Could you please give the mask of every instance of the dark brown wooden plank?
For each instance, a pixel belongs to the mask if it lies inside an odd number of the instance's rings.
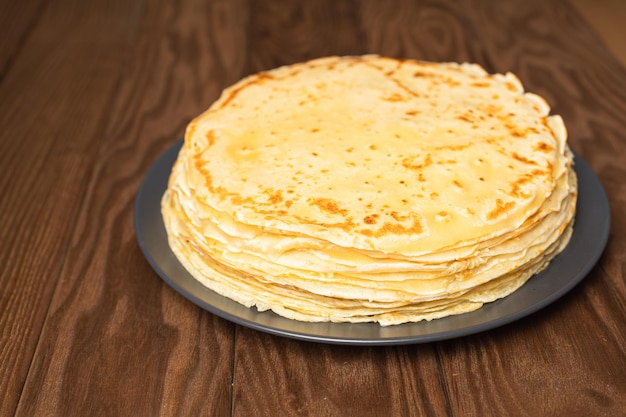
[[[288,340],[240,327],[238,331],[235,365],[233,403],[233,416],[269,415],[294,416],[430,416],[445,415],[446,401],[440,381],[435,345],[413,346],[409,348],[337,346]]]
[[[127,49],[126,60],[107,63],[122,72],[112,102],[108,104],[98,138],[91,141],[96,151],[70,247],[19,405],[17,415],[224,415],[230,411],[233,325],[202,311],[167,287],[150,268],[137,247],[132,221],[133,200],[141,179],[157,155],[181,136],[190,118],[214,100],[232,74],[241,56],[232,55],[233,51],[243,51],[238,43],[240,26],[231,10],[237,3],[189,1],[185,3],[155,2],[136,3],[132,9],[136,23],[131,37],[119,41]],[[104,30],[116,21],[100,20],[102,13],[82,29]],[[217,29],[230,16],[233,24]],[[86,57],[81,51],[72,58],[79,61]],[[112,16],[121,15],[130,11],[116,10]],[[91,111],[86,117],[98,117],[98,111]]]
[[[453,415],[511,416],[562,415],[609,416],[620,415],[624,407],[623,393],[626,382],[623,371],[624,338],[619,329],[613,329],[601,322],[595,323],[585,317],[602,320],[597,316],[592,302],[577,303],[578,293],[585,293],[585,284],[580,289],[544,311],[505,328],[499,329],[477,336],[464,339],[462,343],[450,342],[441,344],[442,367]],[[587,336],[581,337],[583,330]]]
[[[462,8],[455,1],[447,0],[436,2],[416,2],[409,0],[395,0],[390,2],[345,0],[341,1],[294,2],[287,0],[279,0],[270,2],[251,2],[249,52],[251,56],[251,70],[259,71],[323,56],[340,55],[377,54],[400,58],[409,58],[436,61],[481,61],[482,48],[475,36],[475,31]]]
[[[415,2],[408,0],[381,2],[371,0],[362,3],[361,26],[364,34],[367,52],[380,54],[402,59],[409,58],[430,61],[449,62],[482,62],[483,50],[475,35],[475,29],[472,21],[467,18],[464,8],[457,1],[445,0],[430,2]]]
[[[362,41],[363,34],[359,25],[359,13],[361,6],[358,1],[344,1],[294,2],[285,0],[267,2],[250,2],[249,39],[249,52],[251,56],[251,69],[256,72],[324,56],[361,54],[366,52]]]
[[[37,24],[48,2],[44,0],[26,2],[17,0],[5,0],[0,3],[0,25],[2,36],[0,36],[0,83],[15,60]]]
[[[118,31],[107,36],[82,21],[86,14],[73,10],[69,1],[66,21],[59,21],[52,7],[39,17],[22,15],[28,25],[34,18],[38,23],[29,34],[19,37],[25,41],[17,54],[17,49],[5,50],[4,57],[17,57],[7,70],[0,86],[0,122],[3,127],[0,133],[0,190],[0,241],[2,245],[0,252],[0,306],[0,330],[2,334],[0,354],[0,415],[12,415],[15,410],[68,245],[75,216],[83,198],[92,159],[95,154],[93,146],[121,69],[101,62],[122,62],[125,58],[124,51],[119,49],[119,44],[129,33],[133,18],[122,15],[118,21]],[[106,12],[95,4],[90,12],[106,16]],[[80,31],[81,42],[67,36],[76,34],[73,30]],[[24,11],[20,5],[14,12]],[[21,16],[11,16],[18,21]]]

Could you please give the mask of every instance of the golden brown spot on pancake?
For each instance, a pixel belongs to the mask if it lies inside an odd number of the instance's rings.
[[[538,134],[539,132],[536,128],[532,127],[522,128],[518,126],[513,123],[505,123],[505,127],[509,130],[510,134],[514,137],[519,137],[517,138],[526,137],[529,133],[533,133]]]
[[[534,161],[518,154],[519,153],[513,152],[512,152],[511,156],[515,159],[526,164],[535,165],[537,165],[537,162]]]
[[[214,187],[212,182],[212,178],[209,171],[203,167],[203,161],[200,154],[196,154],[193,158],[194,158],[194,164],[196,169],[201,173],[204,178],[207,189],[211,192],[219,195],[220,200],[224,199],[226,194],[224,189],[220,187]]]
[[[330,199],[324,198],[310,198],[307,202],[311,205],[317,206],[321,210],[333,214],[337,214],[345,216],[348,214],[348,210],[339,207],[336,201]]]
[[[451,87],[456,87],[461,85],[461,83],[453,78],[447,77],[448,78],[444,78],[444,82],[446,83]]]
[[[470,84],[470,85],[474,87],[483,88],[488,87],[491,85],[487,82],[483,82],[477,81]]]
[[[533,194],[523,192],[521,188],[525,184],[532,182],[536,177],[548,175],[549,176],[551,175],[547,172],[543,171],[539,169],[535,169],[529,173],[523,175],[519,178],[511,185],[511,189],[509,194],[515,197],[528,198]]]
[[[446,212],[448,211],[440,211],[435,215],[435,219],[438,221],[443,222],[445,221],[446,222],[450,221],[450,213]]]
[[[486,104],[488,105],[483,105],[479,106],[479,110],[484,114],[485,114],[489,117],[493,117],[495,113],[496,114],[500,114],[503,110],[502,106],[491,104]]]
[[[461,188],[463,188],[462,184],[458,181],[457,180],[453,180],[453,184],[458,187]]]
[[[369,149],[372,150],[376,150],[376,146],[372,144],[372,145],[369,146]]]
[[[457,116],[457,119],[469,123],[475,123],[476,121],[476,117],[471,113],[473,112],[469,111]]]
[[[529,193],[525,193],[521,190],[521,186],[525,183],[523,181],[519,181],[512,184],[510,193],[509,194],[515,197],[522,198],[527,198],[531,196],[531,194]]]
[[[369,215],[364,217],[363,222],[367,224],[375,224],[379,215],[377,214],[372,214],[374,215]]]
[[[257,74],[257,79],[256,83],[261,83],[266,80],[271,79],[275,79],[275,77],[271,74],[265,71],[262,71]],[[297,73],[295,70],[294,73]]]
[[[393,211],[388,214],[393,218],[393,219],[400,222],[405,221],[410,217],[401,215],[395,211]]]
[[[220,107],[215,110],[225,107],[231,103],[239,94],[242,91],[250,86],[255,84],[259,85],[264,83],[265,81],[270,79],[274,79],[274,76],[266,72],[260,72],[256,77],[252,77],[247,83],[245,83],[237,88],[230,91],[228,97],[221,103]]]
[[[312,133],[316,133],[320,131],[320,129],[318,128],[313,128],[310,130]]]
[[[349,153],[353,152],[354,151],[354,147],[349,147],[351,148],[347,148],[345,151]]]
[[[542,124],[544,127],[546,129],[551,132],[552,132],[552,130],[550,126],[549,119],[548,117],[544,117],[540,119]]]
[[[280,216],[284,216],[288,214],[288,211],[283,209],[278,209],[280,210],[259,210],[259,213],[264,214],[266,214],[265,218],[266,220],[270,220],[277,215]]]
[[[405,101],[408,99],[397,93],[394,93],[389,96],[381,98],[386,101],[395,102]]]
[[[241,195],[235,194],[230,196],[230,199],[232,203],[236,205],[241,206],[247,203],[250,204],[254,204],[255,202],[253,198],[251,197],[242,197]]]
[[[268,202],[271,204],[275,204],[279,203],[283,201],[282,192],[282,190],[277,190],[277,191],[270,188],[263,191],[264,194],[268,195]]]
[[[410,111],[406,111],[405,114],[410,116],[414,116],[420,113],[419,111],[415,110],[408,110]]]
[[[426,156],[423,162],[418,162],[421,157],[415,156],[407,157],[402,160],[402,164],[406,169],[415,170],[420,170],[429,166],[432,164],[431,154],[429,152]]]
[[[512,209],[516,205],[512,201],[504,203],[501,199],[496,199],[496,207],[486,215],[488,220],[494,220]]]
[[[517,86],[513,83],[511,82],[507,82],[506,81],[505,86],[509,91],[514,92],[519,92],[519,90]]]
[[[340,228],[344,230],[349,230],[354,229],[355,225],[351,218],[347,218],[345,221],[336,223],[320,223],[318,224],[324,227],[335,228]]]
[[[315,152],[313,152],[310,154],[316,157],[319,155]]]
[[[549,152],[553,151],[554,148],[548,144],[544,142],[541,142],[535,146],[534,150],[541,152],[549,153]]]
[[[213,129],[211,129],[206,132],[205,136],[208,141],[208,146],[210,147],[214,145],[215,141],[215,133]]]
[[[284,203],[287,208],[289,208],[293,203],[293,201],[291,200],[286,200]]]
[[[412,221],[410,225],[407,225],[396,223],[385,222],[382,227],[376,230],[364,229],[359,230],[359,232],[367,236],[380,237],[388,234],[409,235],[415,234],[419,234],[423,233],[423,227],[421,223],[416,215],[412,215],[411,218]]]
[[[498,141],[498,139],[493,137],[486,137],[485,140],[485,142],[493,145],[494,144]]]

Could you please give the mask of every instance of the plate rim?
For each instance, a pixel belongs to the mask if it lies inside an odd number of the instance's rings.
[[[583,280],[597,263],[605,249],[610,233],[610,207],[607,195],[601,182],[592,169],[581,156],[574,152],[574,166],[579,182],[577,209],[573,235],[566,249],[553,260],[545,270],[534,276],[511,295],[487,304],[475,311],[425,322],[409,323],[383,327],[376,323],[318,323],[300,322],[282,317],[271,311],[258,312],[255,308],[248,308],[216,293],[201,284],[185,271],[169,248],[160,211],[160,204],[147,208],[153,211],[144,211],[147,200],[160,199],[167,185],[167,179],[184,139],[179,139],[162,152],[152,164],[143,178],[135,196],[133,211],[133,222],[137,241],[145,258],[157,275],[178,293],[201,308],[234,323],[263,332],[299,340],[331,344],[354,345],[395,345],[424,343],[447,340],[475,334],[506,325],[539,311],[564,296]],[[442,324],[458,321],[463,322],[463,317],[489,315],[500,306],[516,299],[515,294],[519,294],[547,276],[561,263],[579,255],[572,243],[581,244],[581,233],[591,228],[596,247],[585,253],[585,261],[571,277],[535,302],[506,314],[470,325],[417,334],[411,334],[410,328],[421,329],[430,327],[437,329]],[[389,336],[355,336],[336,334],[342,327],[352,333],[389,333]],[[158,250],[162,251],[163,258],[159,259],[155,255],[155,245],[159,245]],[[206,294],[218,302],[209,302],[201,294]],[[225,304],[227,308],[236,312],[228,311],[215,304]],[[397,329],[409,329],[406,335]],[[588,225],[595,220],[599,220],[600,224]],[[172,271],[183,276],[173,276]],[[144,220],[147,213],[151,219]]]

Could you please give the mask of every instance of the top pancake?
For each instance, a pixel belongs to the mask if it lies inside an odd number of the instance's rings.
[[[253,75],[226,89],[218,101],[189,125],[180,158],[188,183],[187,191],[203,204],[190,208],[198,218],[212,218],[227,234],[252,238],[263,233],[311,237],[342,247],[407,257],[450,252],[455,259],[454,249],[508,236],[531,219],[545,217],[546,203],[568,167],[563,123],[559,116],[549,116],[549,107],[541,97],[525,92],[515,75],[488,75],[480,66],[466,64],[437,64],[367,56],[324,58]]]

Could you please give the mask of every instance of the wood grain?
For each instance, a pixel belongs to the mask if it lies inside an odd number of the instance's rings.
[[[198,98],[197,81],[222,79],[218,71],[207,71],[199,77],[188,77],[189,60],[205,54],[213,45],[198,43],[190,49],[176,47],[190,36],[200,41],[197,31],[206,30],[197,14],[203,4],[189,2],[179,9],[170,4],[145,3],[128,33],[133,38],[117,62],[107,62],[119,72],[111,101],[101,107],[108,112],[100,129],[101,137],[91,143],[95,147],[80,214],[77,218],[71,242],[33,364],[16,415],[120,415],[130,409],[141,410],[149,415],[164,413],[171,415],[221,415],[229,408],[232,326],[197,309],[162,283],[142,258],[134,237],[131,213],[133,198],[143,173],[159,152],[179,137],[191,116],[199,112],[192,100],[181,104],[180,97]],[[86,10],[80,21],[101,18],[103,12]],[[212,97],[198,99],[211,101],[224,86],[215,84]],[[115,9],[128,3],[108,4]]]
[[[27,22],[37,21],[38,25],[15,37],[2,56],[7,57],[6,73],[0,86],[2,151],[0,157],[3,174],[0,180],[0,240],[3,244],[0,253],[0,283],[3,289],[0,296],[0,327],[2,335],[0,386],[0,414],[9,415],[13,413],[28,371],[52,294],[58,280],[76,216],[83,198],[93,156],[93,146],[100,132],[102,119],[92,117],[107,107],[117,75],[114,68],[103,66],[95,59],[89,59],[94,43],[99,48],[102,59],[115,59],[118,51],[114,48],[115,38],[125,36],[123,30],[104,38],[96,28],[80,30],[81,43],[69,41],[61,48],[57,42],[70,32],[70,27],[52,16],[53,12],[47,9],[41,16],[24,15]],[[81,103],[72,99],[83,96]],[[69,120],[77,123],[62,123]],[[20,6],[22,13],[26,6]]]
[[[272,1],[236,0],[185,0],[177,2],[136,0],[28,2],[0,1],[0,190],[0,410],[0,416],[275,416],[503,416],[626,416],[626,244],[624,164],[626,153],[626,72],[571,5],[563,0],[511,0],[503,3],[480,0],[366,0]],[[217,98],[223,88],[250,73],[321,56],[366,53],[440,61],[474,61],[493,71],[514,71],[529,89],[544,96],[567,123],[571,144],[596,171],[609,196],[612,218],[610,242],[598,265],[578,287],[548,308],[503,328],[446,342],[396,347],[347,347],[295,341],[240,327],[203,311],[168,287],[147,264],[136,243],[132,221],[134,195],[150,164],[183,133],[187,123]]]
[[[439,368],[436,351],[433,345],[414,346],[408,349],[388,348],[357,348],[346,346],[333,346],[282,339],[246,329],[239,329],[237,335],[234,382],[234,416],[264,415],[301,416],[326,416],[343,415],[366,416],[395,415],[409,416],[434,415],[445,409],[446,399],[438,375]]]
[[[16,60],[40,19],[47,2],[45,0],[24,2],[24,1],[15,0],[0,2],[0,26],[2,29],[2,35],[0,38],[0,81],[3,80],[12,65]]]

